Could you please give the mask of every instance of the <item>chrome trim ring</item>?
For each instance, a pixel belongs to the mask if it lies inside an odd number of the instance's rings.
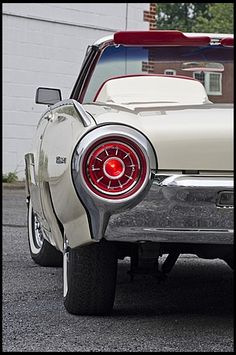
[[[151,145],[147,139],[139,132],[135,130],[130,127],[121,125],[108,125],[99,127],[90,132],[85,136],[82,139],[77,146],[73,155],[72,162],[72,173],[74,182],[76,186],[80,186],[84,189],[81,189],[81,194],[85,190],[87,194],[91,196],[93,199],[103,201],[103,203],[109,203],[109,209],[111,204],[122,205],[129,200],[132,200],[142,192],[146,187],[151,178],[151,171],[154,170],[156,171],[157,167],[156,157],[153,149]],[[99,196],[88,188],[88,187],[81,172],[82,172],[83,168],[83,158],[87,152],[96,140],[110,137],[120,137],[122,140],[122,137],[127,138],[136,143],[143,153],[147,162],[147,171],[146,175],[145,180],[142,187],[136,192],[131,196],[124,199],[111,200],[104,197]]]

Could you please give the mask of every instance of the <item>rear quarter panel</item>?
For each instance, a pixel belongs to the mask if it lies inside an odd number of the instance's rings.
[[[92,122],[90,127],[84,127],[77,112],[72,105],[65,105],[52,110],[50,119],[43,135],[39,156],[39,180],[41,203],[43,218],[48,222],[52,240],[59,250],[63,250],[63,240],[58,225],[57,217],[62,224],[70,246],[75,247],[83,243],[91,241],[89,226],[86,212],[79,199],[74,188],[71,176],[71,160],[73,152],[79,139],[89,130],[95,125]],[[48,226],[44,225],[45,229]]]

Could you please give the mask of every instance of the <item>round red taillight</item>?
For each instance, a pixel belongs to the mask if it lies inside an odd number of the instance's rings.
[[[86,183],[89,188],[98,195],[108,198],[116,199],[128,197],[139,189],[143,185],[147,172],[147,162],[143,152],[139,146],[134,142],[128,139],[114,137],[114,139],[110,138],[105,138],[97,142],[90,147],[83,158],[83,176]]]

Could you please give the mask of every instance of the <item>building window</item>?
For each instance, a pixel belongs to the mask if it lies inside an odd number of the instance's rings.
[[[194,78],[200,81],[203,85],[204,87],[205,85],[205,73],[203,72],[194,72],[193,75]]]
[[[222,73],[209,73],[209,94],[214,95],[222,95]]]
[[[176,70],[170,69],[166,69],[165,71],[164,69],[164,74],[167,75],[176,75]]]
[[[193,73],[193,77],[201,82],[204,86],[208,95],[213,95],[217,96],[222,95],[222,73],[209,72],[205,72],[201,71],[203,72],[195,72]]]

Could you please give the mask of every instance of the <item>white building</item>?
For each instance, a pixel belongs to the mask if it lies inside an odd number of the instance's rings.
[[[28,151],[40,116],[46,107],[42,105],[36,105],[34,101],[37,87],[42,86],[60,88],[62,92],[63,98],[68,98],[79,72],[87,46],[101,37],[120,30],[146,30],[150,28],[149,11],[153,11],[153,4],[145,3],[3,3],[3,132],[3,173],[16,172],[20,180],[24,178],[24,154]]]

